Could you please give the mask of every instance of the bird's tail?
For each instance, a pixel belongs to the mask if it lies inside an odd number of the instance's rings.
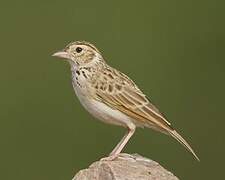
[[[168,133],[180,143],[195,157],[199,162],[200,160],[197,155],[196,155],[194,151],[184,138],[174,130],[170,130]]]

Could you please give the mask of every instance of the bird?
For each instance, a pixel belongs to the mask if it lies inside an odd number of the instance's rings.
[[[105,60],[101,52],[92,44],[86,41],[75,41],[70,43],[63,49],[54,53],[52,56],[64,59],[69,62],[72,74],[72,85],[76,95],[83,106],[88,112],[96,118],[105,123],[114,125],[121,126],[127,129],[126,133],[109,155],[104,160],[113,160],[117,158],[129,140],[135,132],[136,128],[149,128],[173,137],[180,143],[199,161],[198,157],[194,151],[184,138],[175,130],[167,119],[150,100],[129,77],[120,71],[110,66]]]

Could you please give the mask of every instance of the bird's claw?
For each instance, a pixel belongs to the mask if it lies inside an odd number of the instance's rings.
[[[110,155],[107,157],[101,158],[100,162],[101,161],[112,161],[116,159],[117,157],[118,159],[119,154],[112,154],[114,155]]]

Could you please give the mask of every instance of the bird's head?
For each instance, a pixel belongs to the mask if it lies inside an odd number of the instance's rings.
[[[102,56],[96,47],[90,43],[83,41],[76,41],[67,45],[64,49],[53,54],[52,56],[54,56],[66,59],[70,62],[70,64],[77,66],[90,66],[95,64],[99,62],[104,62]]]

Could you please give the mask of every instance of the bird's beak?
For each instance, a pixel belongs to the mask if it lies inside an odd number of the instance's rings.
[[[53,54],[52,55],[52,56],[61,58],[70,59],[70,56],[66,51],[62,50],[63,51],[59,51]]]

